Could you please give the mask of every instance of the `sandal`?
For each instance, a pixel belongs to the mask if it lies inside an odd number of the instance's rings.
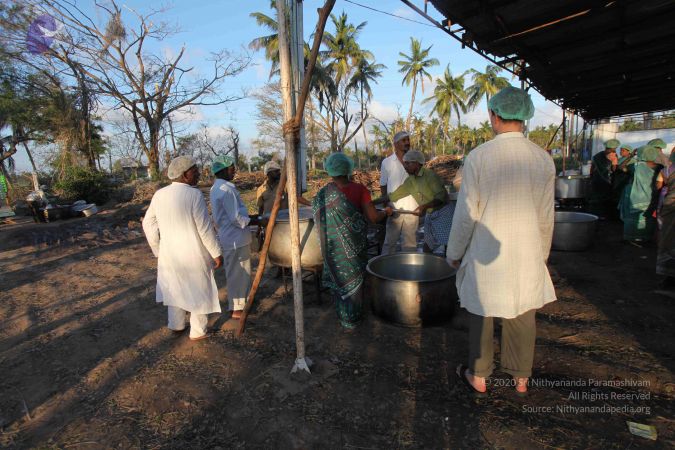
[[[487,391],[480,391],[475,388],[469,381],[466,376],[467,372],[469,368],[461,363],[456,369],[456,374],[465,386],[475,398],[483,398],[487,397]]]

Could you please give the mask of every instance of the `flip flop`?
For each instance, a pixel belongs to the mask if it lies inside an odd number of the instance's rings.
[[[197,341],[205,339],[208,337],[208,332],[203,335],[195,338],[190,337],[190,340],[193,341]]]
[[[523,391],[518,391],[517,388],[518,387],[517,380],[515,380],[516,384],[516,387],[515,392],[518,397],[527,397],[528,395],[529,390]],[[525,386],[527,387],[527,383]]]
[[[474,397],[479,398],[487,398],[487,391],[483,392],[477,390],[469,381],[466,377],[467,370],[469,370],[467,366],[461,364],[457,367],[455,372],[457,376]]]

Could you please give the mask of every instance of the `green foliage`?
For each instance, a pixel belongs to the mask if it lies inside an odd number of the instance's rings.
[[[70,167],[65,172],[61,178],[55,185],[56,190],[61,194],[63,198],[73,201],[78,200],[84,200],[90,203],[103,204],[109,199],[109,187],[106,175],[104,173],[93,171],[80,167]]]

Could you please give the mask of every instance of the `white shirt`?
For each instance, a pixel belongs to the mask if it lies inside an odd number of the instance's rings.
[[[248,230],[248,225],[250,221],[246,207],[233,183],[217,178],[214,183],[210,191],[210,199],[212,212],[220,243],[224,251],[229,251],[251,244],[251,234]]]
[[[551,157],[542,149],[517,132],[501,133],[492,140],[476,148],[467,156],[463,168],[463,177],[447,248],[447,260],[462,260],[456,280],[461,305],[471,313],[487,317],[514,318],[531,309],[539,308],[556,299],[554,288],[546,265],[550,249],[554,223],[554,202],[555,168]]]
[[[154,195],[142,223],[146,237],[154,255],[158,258],[156,296],[156,301],[198,314],[205,314],[221,311],[218,296],[218,291],[213,274],[213,260],[222,254],[202,193],[197,189],[186,184],[176,182],[157,191]]]
[[[380,173],[380,186],[387,186],[387,192],[390,193],[397,189],[407,179],[408,175],[403,165],[399,160],[394,152],[382,161]],[[409,210],[411,211],[416,209],[418,205],[415,199],[410,195],[392,203],[398,209]]]

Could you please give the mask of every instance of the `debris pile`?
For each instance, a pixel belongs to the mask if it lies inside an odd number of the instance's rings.
[[[233,181],[235,185],[240,192],[255,189],[262,184],[263,184],[266,178],[265,174],[261,171],[251,172],[245,172],[237,172]]]
[[[462,161],[458,155],[442,155],[435,158],[426,165],[444,180],[446,184],[451,184],[458,170],[462,165]]]

